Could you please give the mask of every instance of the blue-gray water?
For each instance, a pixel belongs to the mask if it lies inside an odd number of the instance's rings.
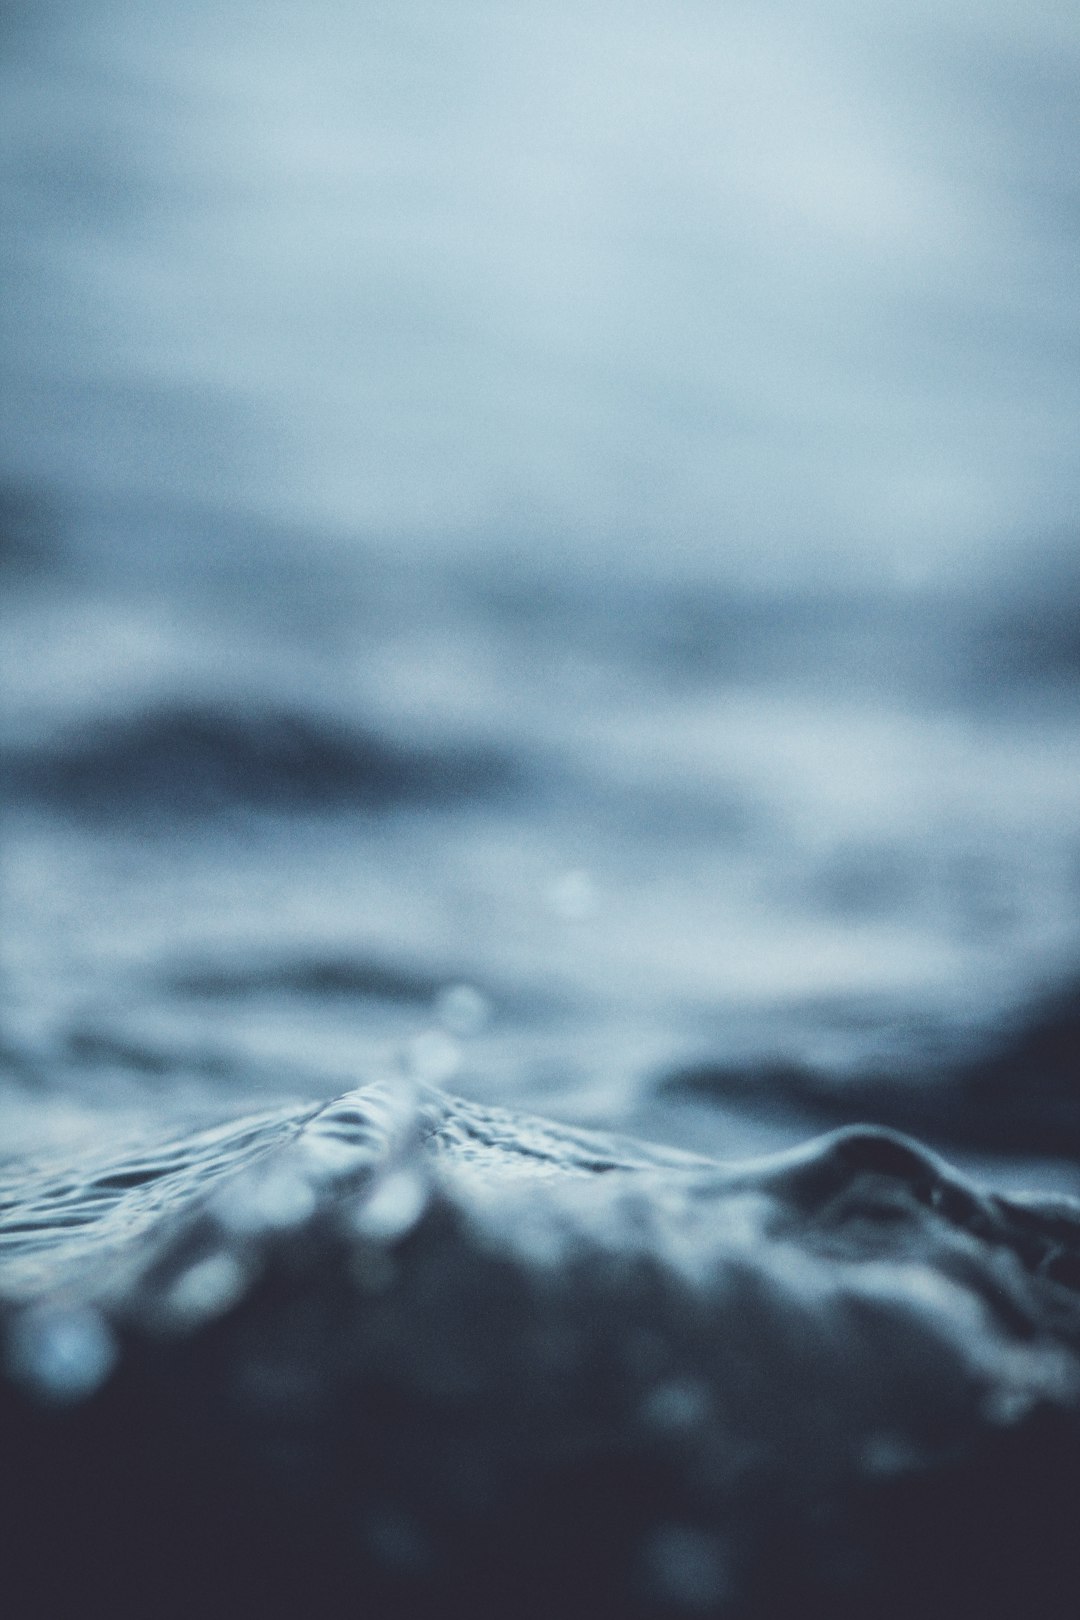
[[[909,1130],[995,1186],[1079,1192],[1080,672],[1078,188],[1080,23],[1060,7],[916,3],[893,17],[848,5],[446,4],[10,4],[0,19],[0,562],[3,680],[0,1148],[16,1185],[28,1154],[58,1186],[118,1153],[186,1154],[191,1132],[295,1116],[359,1085],[436,1084],[469,1098],[729,1159],[790,1148],[813,1131],[862,1122]]]
[[[0,1510],[8,1539],[1,1575],[7,1612],[202,1615],[502,1615],[781,1620],[790,1615],[1008,1619],[1019,1611],[1065,1620],[1076,1610],[1075,1498],[1080,1475],[1080,1202],[993,1195],[899,1134],[857,1127],[755,1163],[724,1163],[565,1128],[393,1082],[370,1082],[325,1105],[278,1110],[182,1137],[20,1166],[0,1180],[0,1330],[8,1376],[0,1382]]]

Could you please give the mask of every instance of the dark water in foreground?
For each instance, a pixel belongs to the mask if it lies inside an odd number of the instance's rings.
[[[947,1616],[1073,1613],[1080,1558],[1073,1529],[1080,1461],[1080,1204],[989,1195],[905,1138],[882,1131],[842,1131],[798,1151],[739,1166],[625,1143],[394,1086],[370,1085],[326,1107],[278,1112],[161,1145],[12,1177],[0,1191],[0,1316],[9,1376],[0,1393],[5,1598],[12,1613],[394,1614]]]
[[[0,676],[0,1611],[371,1615],[1071,1616],[1077,1611],[1080,874],[1080,565],[1077,554],[1079,29],[1062,7],[785,5],[376,3],[12,1],[0,17]]]

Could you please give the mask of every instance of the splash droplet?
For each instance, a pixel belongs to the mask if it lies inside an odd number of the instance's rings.
[[[653,1533],[646,1547],[646,1563],[654,1593],[665,1602],[690,1613],[711,1612],[730,1599],[732,1582],[728,1558],[723,1544],[717,1536],[691,1526],[672,1524],[661,1527]]]
[[[312,1213],[316,1204],[316,1194],[308,1180],[292,1170],[277,1169],[267,1174],[253,1174],[230,1187],[217,1199],[216,1208],[223,1223],[234,1233],[252,1233],[268,1230],[283,1231],[303,1223]]]
[[[113,1335],[101,1314],[92,1308],[34,1308],[23,1313],[13,1325],[8,1350],[9,1367],[14,1377],[47,1399],[59,1402],[74,1402],[92,1395],[106,1380],[116,1364],[117,1352]]]
[[[451,1035],[465,1040],[480,1033],[490,1020],[490,1009],[487,999],[473,986],[463,983],[445,987],[436,998],[435,1015],[440,1026]]]
[[[356,1228],[365,1237],[382,1242],[393,1242],[405,1236],[418,1222],[427,1204],[427,1190],[421,1174],[416,1169],[402,1168],[392,1172],[379,1181],[371,1193],[360,1206],[355,1217]]]
[[[702,1381],[694,1378],[669,1380],[656,1386],[643,1403],[642,1416],[649,1425],[662,1430],[690,1430],[708,1418],[711,1403],[708,1389]]]
[[[458,1043],[451,1035],[440,1029],[429,1029],[416,1036],[409,1045],[407,1056],[409,1072],[414,1079],[422,1083],[438,1085],[452,1078],[461,1065],[461,1052]]]
[[[247,1282],[247,1272],[237,1257],[224,1253],[213,1253],[196,1262],[183,1272],[173,1284],[168,1295],[169,1314],[182,1323],[191,1325],[222,1314],[242,1296]]]
[[[597,907],[597,896],[595,884],[589,873],[583,869],[572,869],[560,875],[551,885],[548,891],[548,902],[552,911],[564,921],[573,922],[584,921],[595,914]]]

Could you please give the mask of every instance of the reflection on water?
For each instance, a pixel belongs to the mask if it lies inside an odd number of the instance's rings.
[[[995,1151],[1066,1152],[1080,1117],[1071,1082],[1080,880],[1075,252],[1080,25],[1050,8],[912,6],[895,19],[845,6],[586,5],[204,5],[154,12],[123,0],[6,9],[0,77],[4,352],[2,500],[5,780],[4,1058],[12,1139],[65,1097],[167,1113],[225,1112],[238,1097],[315,1096],[382,1068],[727,1152],[788,1141],[812,1117],[888,1117],[899,1105],[926,1136]]]

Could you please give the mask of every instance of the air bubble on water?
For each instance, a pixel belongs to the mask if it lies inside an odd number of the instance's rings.
[[[548,889],[547,898],[550,909],[564,921],[572,922],[583,921],[593,916],[597,909],[597,896],[595,884],[589,873],[583,869],[571,869],[558,876]]]
[[[692,1526],[671,1524],[658,1528],[646,1543],[645,1560],[650,1584],[655,1595],[664,1602],[691,1613],[711,1612],[730,1599],[733,1585],[728,1554],[721,1538]]]
[[[675,1431],[692,1429],[708,1419],[711,1406],[709,1390],[701,1380],[688,1377],[669,1380],[658,1385],[649,1393],[642,1405],[641,1414],[645,1422],[658,1429]]]
[[[169,1289],[167,1304],[170,1315],[182,1323],[193,1325],[224,1313],[243,1295],[248,1279],[247,1269],[236,1256],[220,1252],[211,1254],[197,1261],[182,1272]]]
[[[1030,1389],[1005,1388],[996,1390],[983,1402],[983,1408],[989,1421],[996,1426],[1011,1427],[1017,1424],[1027,1416],[1035,1404],[1037,1398],[1034,1391]]]
[[[406,1055],[408,1072],[413,1079],[426,1084],[439,1085],[453,1077],[461,1066],[461,1050],[457,1041],[444,1030],[432,1028],[419,1033],[409,1044]]]
[[[894,1432],[880,1431],[869,1435],[862,1448],[862,1463],[864,1471],[873,1477],[888,1478],[909,1472],[919,1464],[919,1453],[908,1439]]]
[[[405,1236],[418,1222],[426,1207],[428,1194],[424,1180],[417,1169],[401,1168],[392,1171],[381,1179],[359,1207],[354,1218],[355,1227],[363,1236],[379,1242],[393,1242]]]
[[[316,1203],[315,1192],[309,1181],[293,1170],[277,1169],[269,1173],[249,1176],[230,1187],[217,1199],[215,1207],[224,1225],[233,1232],[249,1233],[267,1229],[282,1231],[301,1224],[312,1214]]]
[[[465,1039],[479,1034],[490,1020],[490,1008],[487,1000],[479,990],[465,982],[445,987],[437,996],[435,1004],[435,1017],[441,1028],[452,1036]]]
[[[108,1378],[117,1361],[117,1348],[110,1328],[98,1311],[87,1307],[30,1308],[14,1321],[8,1348],[8,1363],[13,1376],[47,1399],[59,1402],[73,1402],[92,1395]]]

